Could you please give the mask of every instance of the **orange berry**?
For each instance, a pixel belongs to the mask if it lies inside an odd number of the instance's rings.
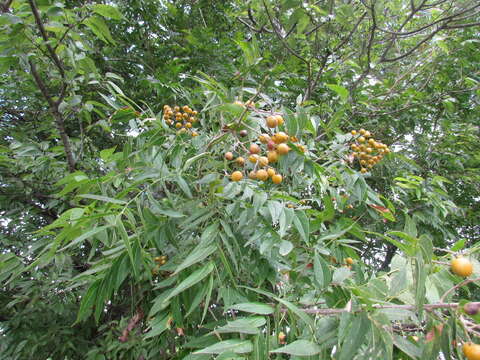
[[[267,144],[270,139],[270,136],[266,134],[261,134],[259,137],[259,141],[264,144]]]
[[[368,170],[365,168],[361,168],[361,173],[366,173]]]
[[[267,146],[268,150],[274,150],[276,147],[276,145],[274,141],[270,139],[267,143]]]
[[[259,156],[257,154],[253,154],[251,155],[250,155],[248,159],[249,159],[250,162],[255,164],[259,160]]]
[[[239,171],[234,171],[231,175],[231,180],[235,182],[236,182],[240,181],[243,177],[243,174]]]
[[[281,175],[280,174],[276,174],[272,176],[272,182],[276,184],[280,184],[281,183],[283,179]]]
[[[283,143],[288,141],[289,140],[289,136],[283,132],[279,132],[275,134],[273,138],[273,141],[278,144],[279,143]]]
[[[357,136],[357,131],[356,130],[352,130],[351,133],[351,135],[355,136],[356,134]]]
[[[195,137],[199,135],[197,132],[193,131],[191,135],[193,137]]]
[[[278,159],[278,153],[274,150],[270,151],[268,151],[267,156],[269,163],[275,163]]]
[[[260,157],[259,158],[259,164],[262,166],[267,166],[269,162],[268,157],[262,156]]]
[[[473,265],[467,258],[461,257],[457,257],[451,261],[451,269],[453,273],[457,275],[462,277],[466,277],[470,276],[473,272]]]
[[[224,156],[226,160],[230,160],[229,161],[233,159],[234,156],[232,152],[226,152]]]
[[[269,168],[267,171],[267,172],[270,178],[271,177],[272,177],[276,174],[274,169],[273,168]]]
[[[254,171],[250,171],[248,175],[249,178],[253,180],[256,180],[257,176],[256,177],[256,172]]]
[[[278,126],[280,126],[284,124],[284,120],[282,116],[281,115],[277,115],[276,118]]]
[[[266,170],[262,169],[261,169],[257,171],[256,176],[257,179],[260,180],[264,181],[268,179],[268,174]]]
[[[361,135],[365,135],[366,131],[366,130],[362,128],[362,129],[359,130],[359,132]]]
[[[278,145],[277,150],[278,154],[283,155],[287,154],[290,150],[290,148],[285,144],[283,143]]]
[[[260,149],[259,145],[258,145],[254,143],[252,143],[249,148],[250,153],[252,154],[256,154],[260,153],[261,149]]]
[[[370,137],[371,135],[372,134],[368,131],[366,131],[364,135],[366,137]]]
[[[364,136],[360,136],[358,139],[358,140],[360,143],[364,143],[366,140]]]
[[[347,257],[345,260],[348,265],[352,265],[354,262],[354,261],[351,257]]]
[[[278,122],[277,118],[274,116],[268,116],[266,119],[266,123],[269,128],[275,128],[277,126]]]
[[[178,121],[175,125],[176,128],[178,129],[182,127],[182,124],[179,122]]]
[[[192,124],[190,123],[186,123],[185,126],[187,128],[192,128]]]
[[[244,166],[245,162],[245,159],[243,157],[239,157],[235,160],[237,165],[240,166]]]
[[[480,345],[469,342],[464,344],[462,348],[463,350],[464,355],[466,356],[468,360],[480,360]]]

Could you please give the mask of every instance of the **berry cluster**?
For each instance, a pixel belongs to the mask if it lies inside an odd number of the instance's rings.
[[[370,132],[364,129],[360,129],[358,132],[352,129],[351,134],[356,137],[355,140],[357,141],[350,146],[352,153],[351,152],[352,157],[357,159],[361,167],[360,172],[365,173],[375,165],[382,160],[383,156],[391,152],[387,145],[375,140]]]
[[[165,255],[161,255],[163,256],[158,256],[154,258],[156,265],[152,270],[152,275],[157,275],[159,271],[159,268],[167,263],[168,257]]]
[[[288,154],[290,148],[287,144],[288,140],[294,143],[299,141],[295,136],[290,137],[287,133],[282,131],[276,132],[272,130],[272,134],[261,134],[258,139],[260,143],[266,145],[266,154],[262,154],[262,146],[256,143],[251,143],[248,150],[248,162],[251,163],[253,168],[248,172],[248,177],[253,180],[267,181],[269,177],[274,184],[280,184],[283,180],[282,175],[276,173],[276,171],[271,165],[278,161],[280,156]],[[274,129],[284,124],[284,118],[280,115],[273,115],[266,118],[266,126],[271,129]],[[246,163],[245,158],[240,156],[235,159],[232,152],[225,153],[225,159],[229,161],[235,161],[236,165],[243,167]],[[230,177],[232,181],[240,181],[243,177],[242,171],[237,170],[232,173]],[[297,146],[302,152],[306,152],[306,147],[302,145]]]
[[[197,118],[198,112],[193,110],[187,104],[181,108],[178,106],[174,106],[173,109],[168,105],[164,105],[163,110],[163,118],[166,124],[170,126],[174,126],[177,130],[177,134],[184,134],[191,130],[191,134],[193,137],[198,136],[198,133],[193,129],[198,120]]]

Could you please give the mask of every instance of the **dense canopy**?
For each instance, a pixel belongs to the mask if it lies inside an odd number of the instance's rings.
[[[479,0],[196,0],[67,1],[39,0],[4,0],[0,4],[0,347],[2,359],[259,359],[480,359],[480,262],[480,6]]]

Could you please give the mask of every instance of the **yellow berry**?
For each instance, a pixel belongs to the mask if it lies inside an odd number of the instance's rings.
[[[235,182],[236,182],[240,181],[243,177],[243,174],[239,171],[234,171],[231,175],[231,180]]]
[[[281,175],[280,174],[276,174],[272,176],[272,182],[276,184],[277,184],[281,183],[283,179]]]
[[[266,170],[262,169],[261,169],[257,171],[256,176],[257,179],[260,180],[264,181],[268,179],[268,174]]]
[[[287,154],[290,150],[290,148],[285,144],[283,143],[278,145],[277,150],[278,154],[283,155]]]

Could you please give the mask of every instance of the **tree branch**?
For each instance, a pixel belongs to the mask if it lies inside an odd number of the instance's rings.
[[[284,38],[278,31],[276,24],[275,24],[266,4],[265,0],[263,0],[264,9],[265,9],[267,16],[275,34],[282,43],[282,44],[287,51],[289,51],[292,55],[296,57],[303,62],[308,66],[309,62],[304,58],[295,52],[286,42]]]
[[[63,117],[60,113],[58,107],[59,103],[54,101],[49,92],[45,84],[39,74],[34,63],[29,58],[29,63],[31,71],[36,83],[42,94],[48,103],[52,114],[55,120],[64,148],[67,160],[68,167],[70,172],[75,172],[75,161],[73,157],[72,151],[69,138],[65,130],[65,126]]]
[[[9,11],[10,5],[12,4],[13,0],[6,0],[5,2],[0,5],[0,9],[2,13],[10,12]]]
[[[44,41],[51,58],[59,70],[60,73],[63,79],[65,76],[64,68],[62,63],[58,57],[56,53],[49,42],[49,38],[48,37],[45,29],[41,20],[39,12],[34,0],[29,0],[29,3],[36,22],[38,28]]]
[[[319,309],[309,308],[299,309],[307,314],[326,315],[331,315],[340,314],[346,312],[350,312],[350,309],[344,308],[327,308]],[[424,304],[423,309],[427,311],[431,311],[437,309],[455,309],[459,307],[459,303],[445,303],[442,302],[434,304]],[[398,309],[415,311],[417,309],[415,305],[398,305],[394,304],[390,305],[383,305],[376,304],[372,305],[372,309]],[[287,312],[290,310],[286,308],[281,308],[281,312]],[[480,306],[480,302],[472,302],[471,304],[475,305]],[[363,309],[358,311],[363,311],[368,310],[368,306]]]

